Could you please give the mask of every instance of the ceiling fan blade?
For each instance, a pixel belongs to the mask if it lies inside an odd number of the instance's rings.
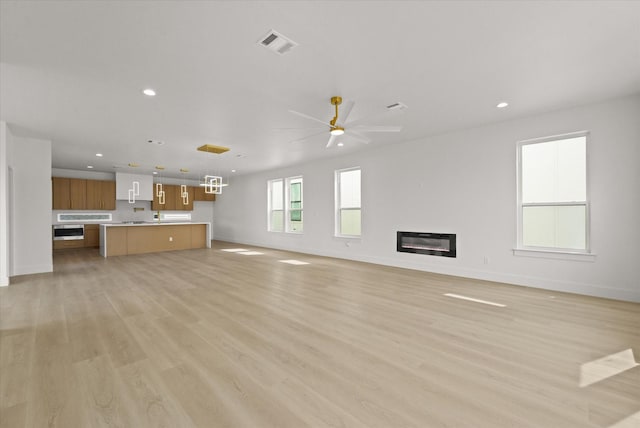
[[[374,122],[378,120],[385,119],[398,116],[400,114],[404,114],[403,110],[395,109],[397,110],[386,110],[376,114],[371,115],[361,119],[359,119],[346,123],[345,126],[353,127],[353,126],[362,124],[368,122]]]
[[[271,130],[280,131],[296,131],[294,130],[302,131],[306,131],[304,130],[310,131],[315,130],[326,129],[326,127],[306,127],[302,128],[298,127],[280,127],[276,128],[271,128]]]
[[[332,135],[331,135],[326,146],[326,148],[328,148],[332,147],[338,138],[338,136]]]
[[[354,140],[355,140],[362,143],[367,144],[372,140],[366,136],[359,133],[355,131],[350,130],[345,134],[347,135]]]
[[[327,122],[317,118],[311,116],[304,113],[298,112],[293,110],[289,110],[289,112],[307,119],[315,121],[323,124],[327,126],[328,128],[328,124]]]
[[[355,127],[358,132],[399,132],[403,129],[402,128],[401,126],[371,126],[361,125]]]
[[[313,137],[326,133],[326,130],[323,130],[323,131],[306,136],[302,138],[290,141],[290,143],[299,143],[307,140]]]
[[[344,105],[339,113],[339,118],[337,122],[338,126],[344,126],[345,123],[355,104],[355,102],[351,100],[349,100],[344,103]]]

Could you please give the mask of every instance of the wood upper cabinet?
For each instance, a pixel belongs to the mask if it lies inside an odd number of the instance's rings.
[[[154,199],[152,203],[152,210],[155,211],[159,210],[170,211],[192,211],[195,192],[193,186],[187,186],[187,191],[189,195],[188,200],[189,204],[184,204],[181,192],[181,185],[172,185],[164,184],[163,189],[165,193],[165,204],[160,204],[159,198],[156,194],[154,184]]]
[[[69,179],[67,178],[52,177],[52,195],[53,199],[52,207],[54,210],[63,209],[70,209],[70,202]]]
[[[205,192],[205,190],[204,186],[193,187],[194,191],[194,200],[197,201],[215,201],[216,199],[216,195],[214,194],[210,194]]]
[[[160,204],[159,196],[158,198],[157,194],[156,187],[154,183],[154,198],[152,202],[152,211],[165,210],[176,210],[176,186],[172,185],[163,184],[163,190],[165,193],[164,204]]]
[[[52,182],[53,203],[52,206],[53,209],[63,209],[81,210],[86,209],[87,204],[86,185],[87,180],[81,179],[77,179],[53,177]]]
[[[115,193],[115,181],[92,180],[52,177],[52,191],[53,199],[52,209],[57,210],[116,210]]]
[[[176,209],[178,210],[193,211],[194,192],[194,188],[191,186],[186,186],[186,190],[189,197],[185,199],[189,202],[188,204],[184,204],[185,198],[184,200],[182,196],[181,191],[181,186],[177,186],[176,193],[177,198],[176,201]]]
[[[115,181],[86,180],[87,184],[86,190],[87,198],[87,209],[108,210],[115,210],[116,208],[115,196],[116,192]]]

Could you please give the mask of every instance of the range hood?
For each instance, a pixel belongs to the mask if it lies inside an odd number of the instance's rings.
[[[130,200],[130,190],[137,189],[137,194],[134,200],[149,201],[153,201],[153,175],[147,175],[122,173],[116,172],[116,200]]]

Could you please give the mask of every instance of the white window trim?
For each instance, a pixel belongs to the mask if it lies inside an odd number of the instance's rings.
[[[275,233],[282,233],[284,230],[285,224],[282,225],[282,231],[273,230],[272,217],[272,212],[277,211],[284,211],[284,204],[283,206],[283,210],[278,210],[272,209],[272,183],[278,181],[282,182],[282,186],[284,186],[284,179],[278,178],[272,179],[267,181],[267,195],[268,199],[267,210],[267,231]],[[283,195],[283,205],[284,203],[284,192]],[[283,212],[283,222],[285,221]]]
[[[517,219],[517,239],[516,246],[513,250],[514,255],[519,256],[551,258],[558,259],[592,261],[595,260],[595,254],[592,252],[590,232],[591,227],[590,210],[590,190],[589,143],[590,131],[578,131],[569,133],[518,141],[517,146],[517,197],[516,201]],[[585,153],[586,171],[586,190],[585,201],[546,203],[529,203],[523,204],[522,199],[522,147],[526,145],[573,138],[586,137]],[[522,208],[527,206],[585,206],[585,249],[581,250],[565,248],[553,248],[524,246],[522,233],[523,221],[522,214],[524,213]]]
[[[362,167],[357,166],[353,167],[335,170],[334,175],[334,187],[335,185],[334,193],[335,199],[334,208],[334,237],[347,240],[361,240],[362,236]],[[353,171],[355,170],[360,170],[361,186],[361,199],[359,208],[341,208],[340,201],[341,194],[340,193],[340,174],[344,172]],[[340,214],[343,209],[346,210],[350,210],[359,209],[361,217],[361,235],[355,235],[341,234],[341,218]]]

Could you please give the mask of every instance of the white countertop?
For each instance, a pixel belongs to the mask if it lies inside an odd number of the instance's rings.
[[[158,226],[181,225],[210,225],[210,222],[159,222],[155,221],[155,222],[131,223],[101,223],[100,226],[109,227],[121,227],[142,226],[140,227],[149,226]]]

